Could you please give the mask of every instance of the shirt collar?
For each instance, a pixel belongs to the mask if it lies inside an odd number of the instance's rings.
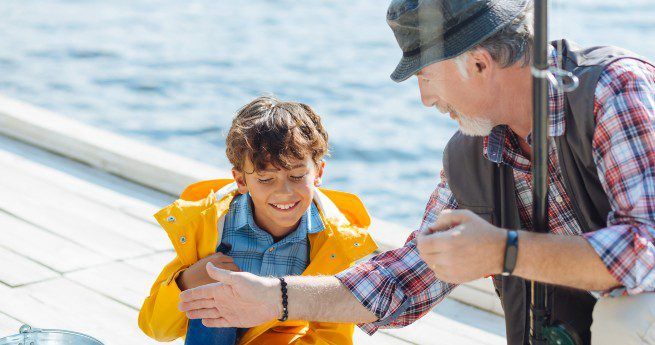
[[[556,88],[550,81],[548,84],[548,111],[549,125],[548,130],[549,136],[554,137],[560,136],[564,134],[565,130],[564,92]],[[504,150],[506,141],[505,139],[511,129],[505,125],[500,125],[493,128],[490,134],[484,140],[484,147],[483,151],[486,158],[495,163],[502,163]],[[549,45],[549,65],[552,67],[557,67],[557,61],[558,55],[556,49]],[[532,133],[531,132],[525,140],[531,145]]]
[[[255,233],[258,237],[273,238],[270,234],[259,227],[254,220],[254,213],[252,209],[252,199],[249,193],[236,197],[234,202],[235,212],[235,227],[238,229],[247,228]],[[325,227],[321,219],[318,209],[313,201],[310,207],[303,215],[297,228],[280,242],[295,242],[303,240],[310,234],[317,233],[323,231]]]

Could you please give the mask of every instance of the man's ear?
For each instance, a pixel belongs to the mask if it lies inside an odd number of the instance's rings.
[[[491,69],[493,69],[495,66],[493,58],[487,50],[483,48],[478,48],[471,51],[471,55],[469,60],[473,65],[472,72],[477,75],[480,75],[484,77],[488,75]]]
[[[315,187],[320,187],[322,184],[322,178],[324,170],[326,164],[324,160],[321,160],[316,166],[316,173],[315,177],[314,182]]]
[[[238,192],[241,194],[247,194],[248,192],[248,188],[245,179],[245,175],[243,172],[234,168],[233,167],[232,172],[233,177],[237,184]]]

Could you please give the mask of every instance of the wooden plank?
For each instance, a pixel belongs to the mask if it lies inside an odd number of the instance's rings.
[[[65,277],[101,294],[125,304],[137,310],[140,308],[144,300],[148,295],[149,289],[157,276],[123,263],[112,263],[110,264],[91,268],[66,274]]]
[[[419,344],[412,342],[406,340],[395,337],[382,332],[378,332],[372,336],[370,336],[362,331],[356,327],[353,337],[353,343],[359,345],[392,345],[415,344]]]
[[[64,272],[108,262],[110,258],[59,236],[52,234],[0,211],[0,232],[3,234],[0,237],[0,246],[19,252],[24,256],[42,264],[58,272]]]
[[[88,334],[107,344],[159,344],[143,334],[137,326],[137,311],[68,280],[64,278],[57,279],[13,289],[0,289],[0,312],[39,328],[50,328],[65,329]],[[183,344],[181,340],[174,344]]]
[[[155,191],[151,189],[89,166],[22,143],[5,137],[0,136],[0,160],[2,164],[27,176],[50,183],[56,182],[57,187],[64,189],[71,193],[81,195],[96,202],[122,211],[136,218],[156,224],[152,216],[157,210],[174,200],[174,196]]]
[[[409,228],[401,226],[400,225],[385,221],[378,218],[373,218],[369,230],[370,233],[378,245],[380,251],[386,251],[402,247],[405,243],[408,237],[412,232]]]
[[[23,102],[0,96],[0,133],[77,160],[144,185],[176,195],[186,186],[196,181],[224,176],[229,176],[229,171],[221,170],[203,163],[166,152],[143,143],[132,140],[113,133],[89,126],[38,107]]]
[[[20,321],[10,317],[0,312],[0,338],[15,334],[17,334],[22,323]]]
[[[76,222],[83,222],[88,226],[102,228],[103,232],[114,233],[141,244],[154,250],[160,250],[170,248],[171,244],[163,230],[157,225],[140,220],[125,214],[115,209],[96,203],[89,199],[57,187],[58,183],[63,184],[53,178],[49,181],[34,179],[13,168],[0,170],[0,188],[8,194],[18,195],[26,199],[35,199],[41,209],[46,208],[59,214],[65,214],[70,218],[75,218]],[[0,159],[0,164],[4,163]]]
[[[439,325],[429,324],[422,321],[418,321],[413,324],[400,329],[388,329],[380,330],[379,332],[398,338],[410,343],[430,345],[439,345],[443,344],[456,345],[483,344],[486,345],[502,345],[506,344],[506,340],[502,337],[479,331],[473,326],[468,327],[469,333],[464,333],[457,329],[448,329],[455,325],[446,318],[437,318],[440,323]]]
[[[118,259],[138,256],[153,252],[153,250],[147,247],[110,230],[112,218],[91,220],[74,217],[74,213],[66,208],[66,199],[59,199],[60,207],[52,207],[48,202],[44,202],[45,197],[55,198],[58,196],[46,196],[39,194],[38,190],[25,194],[19,193],[15,188],[5,185],[5,190],[0,195],[0,209],[19,218],[57,235],[110,257]],[[21,181],[14,181],[19,185]],[[24,184],[30,181],[22,181]]]
[[[493,282],[491,278],[484,278],[480,279],[477,279],[477,280],[466,283],[466,285],[472,288],[474,288],[487,293],[495,297],[497,297],[494,286],[493,287]]]
[[[436,308],[414,323],[399,329],[379,329],[371,338],[357,329],[354,339],[363,340],[372,343],[377,341],[379,335],[386,335],[382,340],[393,339],[392,343],[431,344],[498,344],[506,344],[503,319],[496,316],[447,298],[442,301]]]
[[[136,268],[149,273],[154,278],[160,273],[164,266],[174,259],[175,255],[174,250],[167,251],[148,255],[143,257],[126,260],[124,262],[129,265]]]
[[[3,247],[0,247],[0,261],[3,267],[0,271],[0,282],[13,287],[34,282],[40,281],[57,276],[59,274],[44,266],[39,264]]]
[[[465,285],[460,285],[450,293],[449,297],[469,305],[488,311],[490,311],[502,317],[504,314],[500,300],[496,295],[492,295],[487,292]]]
[[[446,298],[431,311],[416,322],[401,329],[383,329],[379,331],[419,344],[506,344],[503,318],[466,305],[451,299]]]

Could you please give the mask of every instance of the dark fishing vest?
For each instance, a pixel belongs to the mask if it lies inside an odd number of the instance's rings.
[[[633,53],[616,47],[596,47],[584,49],[563,39],[562,44],[563,68],[575,74],[580,80],[579,88],[565,95],[565,135],[554,138],[557,148],[557,153],[566,192],[571,199],[577,220],[584,232],[590,232],[605,227],[608,213],[611,209],[606,195],[599,180],[595,163],[592,157],[592,140],[595,128],[594,103],[596,86],[601,73],[607,65],[619,59],[628,57],[644,61]],[[491,162],[483,156],[483,138],[467,136],[457,132],[450,140],[445,150],[443,162],[448,184],[456,199],[460,208],[470,210],[497,226],[508,229],[521,229],[522,226],[517,207],[513,172],[511,167]],[[499,275],[493,277],[494,286],[500,298],[505,315],[508,344],[529,344],[529,323],[530,283],[516,276],[504,277]],[[590,329],[593,309],[596,299],[586,291],[549,285],[547,302],[551,307],[551,319],[564,322],[575,330],[584,344],[589,344],[591,339]]]

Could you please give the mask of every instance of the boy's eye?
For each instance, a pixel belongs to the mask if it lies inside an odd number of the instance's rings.
[[[305,174],[304,174],[300,176],[290,176],[292,180],[299,181],[303,179],[307,174],[306,172]]]
[[[272,181],[274,179],[272,178],[269,178],[265,179],[258,179],[258,182],[266,184],[264,183],[268,183]]]

